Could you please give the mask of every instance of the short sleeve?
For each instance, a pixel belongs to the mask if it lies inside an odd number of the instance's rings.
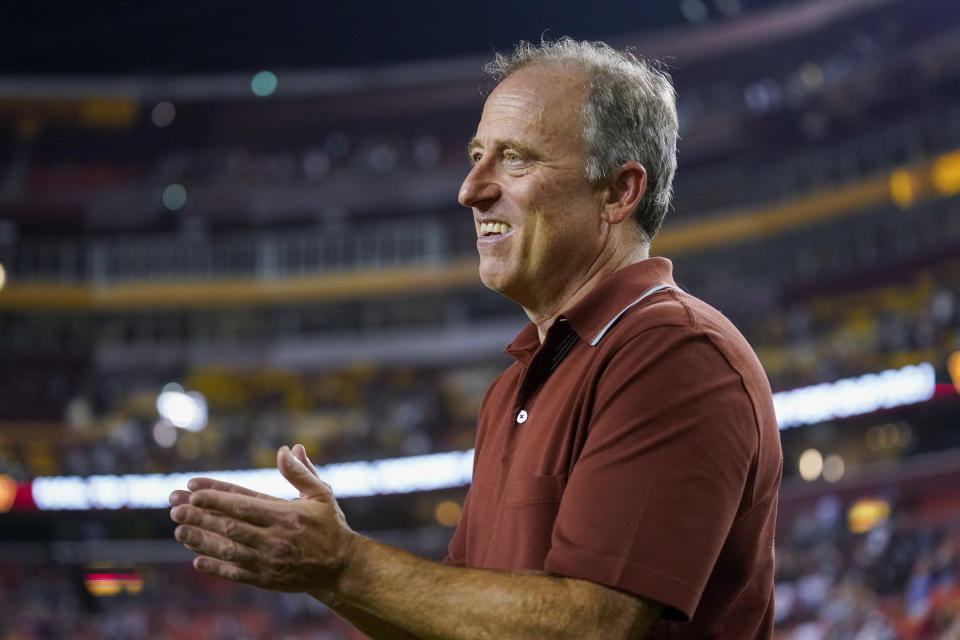
[[[667,616],[686,621],[692,617],[740,506],[758,443],[755,413],[740,376],[710,339],[689,328],[672,326],[646,330],[613,351],[596,384],[587,438],[570,474],[558,512],[545,565],[547,572],[585,579],[665,604]]]

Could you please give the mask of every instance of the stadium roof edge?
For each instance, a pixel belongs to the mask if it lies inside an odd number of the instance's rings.
[[[809,0],[796,5],[778,6],[756,12],[733,21],[670,29],[653,34],[643,33],[607,39],[615,46],[634,48],[650,59],[679,59],[688,63],[764,45],[774,41],[797,38],[833,22],[903,0]],[[196,101],[253,97],[250,88],[251,73],[204,74],[171,76],[155,75],[121,76],[56,76],[0,75],[0,100],[47,99],[78,99],[98,97],[111,97],[144,100],[163,100]],[[392,65],[322,70],[276,70],[281,80],[274,95],[278,97],[319,97],[374,90],[469,81],[481,78],[481,68],[490,57],[485,54],[445,59],[436,59]]]
[[[247,98],[255,99],[250,87],[252,73],[233,72],[222,74],[206,74],[171,76],[0,76],[0,99],[78,99],[98,97],[111,97],[144,100],[161,100],[196,101]],[[281,79],[274,95],[278,97],[324,97],[387,88],[402,88],[421,85],[434,85],[480,78],[480,70],[486,58],[470,57],[447,60],[435,60],[378,67],[325,70],[297,70],[277,71]]]

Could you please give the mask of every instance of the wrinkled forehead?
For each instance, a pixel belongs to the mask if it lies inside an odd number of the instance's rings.
[[[588,89],[585,73],[567,66],[538,64],[523,68],[507,77],[491,92],[484,105],[480,128],[489,125],[518,127],[526,129],[531,133],[552,138],[563,134],[580,141],[583,121],[582,112]]]

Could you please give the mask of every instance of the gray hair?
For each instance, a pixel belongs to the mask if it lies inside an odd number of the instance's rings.
[[[516,45],[512,55],[496,54],[494,60],[483,68],[498,83],[525,67],[546,63],[570,65],[584,72],[588,79],[588,94],[584,106],[583,137],[588,149],[586,167],[587,177],[594,185],[609,177],[624,163],[637,160],[647,171],[647,190],[632,216],[645,240],[649,241],[658,231],[671,203],[673,178],[676,168],[676,146],[678,125],[675,92],[669,75],[660,68],[627,52],[619,52],[602,42],[578,41],[564,37],[556,41],[542,41],[539,46],[523,40]]]

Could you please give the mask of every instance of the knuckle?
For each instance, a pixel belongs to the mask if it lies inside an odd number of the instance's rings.
[[[239,568],[235,566],[231,565],[227,565],[222,569],[223,577],[236,581],[241,581],[243,577],[243,574]]]
[[[241,502],[236,505],[234,509],[234,514],[237,518],[242,519],[247,519],[250,515],[250,509],[246,504]]]

